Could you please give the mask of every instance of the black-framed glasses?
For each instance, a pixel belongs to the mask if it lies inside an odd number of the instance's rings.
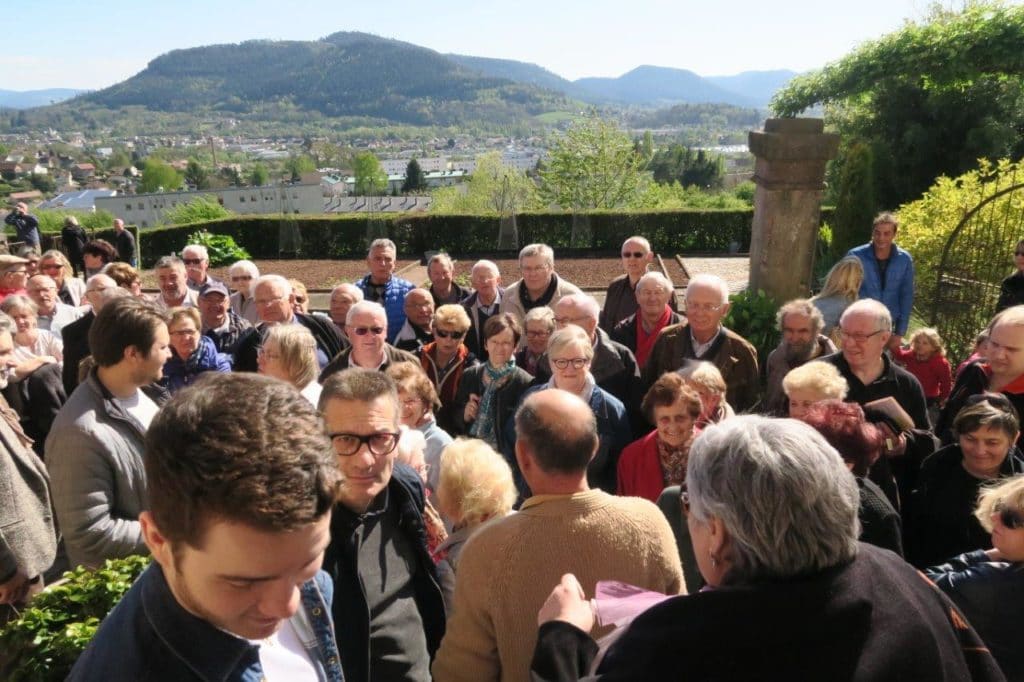
[[[434,333],[437,337],[442,338],[451,338],[455,340],[460,340],[464,337],[466,332],[462,331],[447,331],[439,329],[435,329]]]
[[[883,329],[880,329],[868,334],[860,333],[849,333],[843,330],[840,330],[841,337],[846,340],[851,340],[859,343],[863,343],[873,337],[886,331],[888,331]]]
[[[1008,507],[1001,502],[995,506],[994,511],[999,515],[999,519],[1002,525],[1008,529],[1013,530],[1024,528],[1024,514],[1020,510]]]
[[[642,252],[622,252],[621,256],[624,258],[628,258],[630,257],[639,259],[644,257],[646,255]]]
[[[574,358],[570,359],[562,358],[557,359],[552,359],[551,362],[557,369],[564,370],[571,364],[573,368],[578,370],[584,368],[589,362],[589,360],[585,358]]]
[[[343,456],[355,455],[365,443],[371,453],[378,456],[388,455],[396,448],[400,437],[400,433],[381,432],[364,435],[340,432],[328,434],[331,439],[337,454]]]
[[[376,326],[372,327],[353,327],[352,332],[359,336],[363,336],[368,333],[372,333],[374,335],[379,335],[383,334],[385,330],[384,327]]]

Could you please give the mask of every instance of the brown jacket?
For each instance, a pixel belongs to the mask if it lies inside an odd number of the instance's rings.
[[[719,369],[727,386],[726,401],[739,413],[748,411],[757,403],[759,391],[759,375],[757,351],[748,341],[729,329],[722,327],[722,333],[702,360],[709,361]],[[664,328],[655,343],[643,373],[643,385],[648,389],[663,373],[680,369],[686,361],[695,359],[688,322]]]

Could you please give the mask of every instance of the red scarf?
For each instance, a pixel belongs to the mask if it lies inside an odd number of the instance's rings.
[[[662,314],[649,334],[644,331],[640,309],[636,314],[636,350],[635,357],[640,368],[644,367],[655,342],[662,329],[666,326],[671,318],[672,310],[667,304]]]

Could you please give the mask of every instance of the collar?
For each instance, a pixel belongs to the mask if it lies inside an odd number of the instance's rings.
[[[354,355],[354,351],[350,353],[348,359],[348,366],[352,368],[365,368],[355,362]],[[382,349],[381,353],[382,359],[375,369],[380,370],[384,364],[388,363],[388,356],[386,350]]]
[[[692,330],[688,324],[687,329],[689,333],[692,347],[695,355],[698,359],[703,359],[703,357],[714,344],[718,338],[723,334],[723,328],[720,324],[715,334],[705,343],[699,343],[694,336]]]
[[[1000,389],[1000,392],[1005,393],[1020,394],[1024,393],[1024,373]],[[980,367],[983,371],[988,379],[990,380],[992,376],[991,366],[987,363],[981,363]]]
[[[238,671],[243,670],[257,663],[259,659],[258,648],[245,640],[218,628],[185,610],[177,601],[170,589],[160,565],[154,561],[140,578],[141,606],[145,616],[163,644],[179,659],[207,679],[229,679]]]

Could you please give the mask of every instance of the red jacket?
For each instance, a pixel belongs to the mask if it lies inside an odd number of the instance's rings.
[[[947,359],[942,355],[935,353],[926,361],[919,361],[912,349],[899,349],[894,354],[895,360],[920,381],[926,398],[938,398],[940,402],[945,402],[950,394],[952,382],[950,365]]]
[[[657,430],[653,430],[645,436],[633,442],[623,449],[617,467],[617,493],[621,495],[642,497],[656,503],[665,485],[657,444]]]

